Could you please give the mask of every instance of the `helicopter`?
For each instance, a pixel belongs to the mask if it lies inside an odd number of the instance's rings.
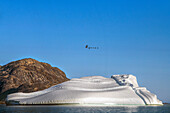
[[[90,47],[87,45],[86,44],[85,48],[90,49],[99,49],[99,47]]]

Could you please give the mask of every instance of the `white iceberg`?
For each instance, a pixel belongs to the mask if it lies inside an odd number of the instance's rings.
[[[131,75],[114,75],[110,77],[112,78],[107,78],[100,76],[94,76],[78,78],[75,78],[63,83],[56,85],[44,90],[31,93],[14,93],[7,96],[6,102],[8,105],[15,104],[19,104],[24,105],[31,104],[87,104],[118,105],[143,105],[162,104],[162,102],[161,101],[157,99],[157,96],[149,92],[146,88],[142,87],[139,87],[135,76]]]

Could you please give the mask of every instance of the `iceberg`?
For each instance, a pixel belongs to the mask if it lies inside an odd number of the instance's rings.
[[[54,104],[58,105],[67,104],[88,104],[113,105],[156,105],[162,105],[162,101],[158,100],[156,95],[151,93],[144,87],[139,87],[135,76],[126,74],[122,74],[124,75],[112,75],[111,78],[107,78],[100,76],[91,76],[79,78],[74,78],[70,80],[57,85],[56,85],[44,90],[30,93],[24,93],[20,92],[7,95],[6,104],[9,105],[15,105],[13,104],[22,105],[29,105]]]

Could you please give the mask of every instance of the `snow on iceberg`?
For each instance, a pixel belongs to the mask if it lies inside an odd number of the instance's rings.
[[[112,78],[107,78],[100,76],[92,76],[79,78],[75,78],[63,83],[56,85],[44,90],[31,93],[14,93],[7,96],[6,103],[8,105],[17,104],[21,105],[34,104],[91,104],[122,105],[147,105],[158,104],[162,104],[162,102],[161,101],[157,99],[157,96],[149,92],[146,88],[142,87],[139,87],[135,76],[131,75],[114,75],[110,77]]]

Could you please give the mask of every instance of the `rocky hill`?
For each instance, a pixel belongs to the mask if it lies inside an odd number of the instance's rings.
[[[50,87],[51,86],[64,82],[68,80],[70,80],[66,77],[65,73],[56,67],[53,67],[49,64],[37,61],[37,60],[30,58],[26,58],[28,59],[17,60],[19,61],[14,61],[3,66],[0,66],[0,100],[2,101],[6,98],[7,94],[13,93],[16,92],[32,92],[42,90]]]

